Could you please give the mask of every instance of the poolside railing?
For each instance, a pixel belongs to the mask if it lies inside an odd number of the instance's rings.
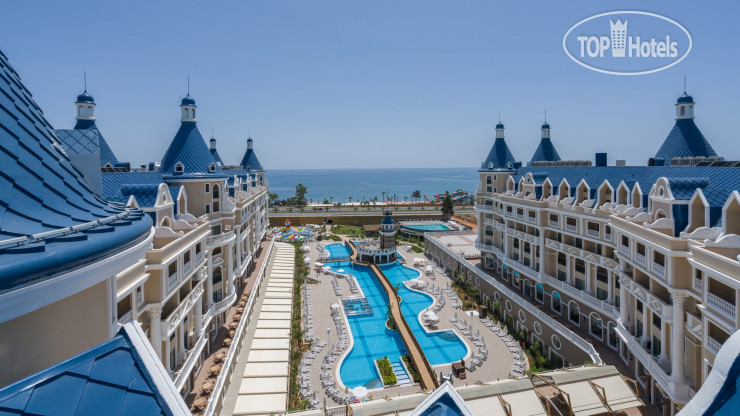
[[[210,396],[208,404],[204,412],[204,416],[212,416],[221,411],[223,405],[223,401],[227,392],[232,374],[236,365],[236,361],[241,349],[246,331],[254,311],[254,305],[259,294],[267,265],[272,261],[270,257],[276,239],[271,239],[265,254],[266,258],[262,265],[256,278],[254,286],[244,310],[243,316],[239,323],[234,336],[233,341],[228,351],[221,370],[213,390]]]

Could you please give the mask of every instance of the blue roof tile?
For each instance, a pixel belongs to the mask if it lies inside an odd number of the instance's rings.
[[[109,145],[95,124],[94,120],[79,120],[74,129],[56,129],[57,137],[62,141],[65,151],[69,154],[99,153],[101,167],[109,164],[114,167],[119,162]],[[90,122],[86,124],[80,124],[84,122]]]
[[[506,143],[504,138],[496,138],[494,143],[487,157],[481,166],[481,170],[512,170],[516,162],[511,152]]]
[[[104,172],[102,176],[103,192],[101,196],[105,199],[109,201],[124,203],[128,201],[130,195],[134,194],[138,202],[141,206],[153,206],[155,201],[151,199],[151,205],[146,205],[148,204],[139,198],[150,192],[152,187],[156,189],[159,184],[164,183],[161,172],[156,171],[152,172],[147,171],[143,172]],[[149,201],[150,196],[144,199]],[[156,199],[156,192],[153,197]]]
[[[550,138],[542,138],[530,162],[530,163],[538,161],[554,161],[552,162],[560,161],[561,159],[552,142]]]
[[[171,383],[141,329],[130,323],[124,326],[113,339],[0,390],[0,413],[19,414],[47,414],[76,416],[105,414],[128,415],[164,415],[185,414],[187,409]]]
[[[241,161],[240,166],[244,169],[248,171],[260,171],[264,170],[255,153],[252,145],[253,141],[251,138],[248,138],[247,143],[248,143],[246,152]]]
[[[111,233],[95,233],[90,230],[71,233],[79,238],[72,243],[69,238],[49,238],[36,241],[25,240],[15,245],[2,247],[4,240],[49,231],[69,231],[69,227],[124,213],[121,209],[110,206],[92,192],[67,156],[60,141],[5,56],[0,51],[0,162],[2,166],[0,177],[0,292],[41,279],[51,278],[61,270],[69,270],[101,259],[114,250],[119,250],[145,238],[151,227],[151,221],[133,213],[128,214],[136,219],[129,225],[114,226]]]
[[[172,141],[162,160],[160,170],[163,175],[206,176],[222,176],[220,166],[216,166],[214,171],[210,170],[211,165],[216,163],[203,139],[197,127],[195,122],[181,122],[181,126]],[[175,172],[175,167],[178,162],[184,164],[184,171],[181,173]]]
[[[717,154],[698,128],[693,119],[678,119],[670,132],[658,151],[655,156],[656,159],[662,159],[667,163],[672,159],[676,157],[693,157],[702,156],[704,157],[717,156]]]

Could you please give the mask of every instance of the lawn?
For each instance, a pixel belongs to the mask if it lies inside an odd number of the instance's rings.
[[[334,234],[349,235],[364,235],[364,228],[356,226],[338,225],[334,225],[331,230]]]

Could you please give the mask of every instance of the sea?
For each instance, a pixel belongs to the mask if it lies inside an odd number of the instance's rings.
[[[271,193],[277,193],[282,200],[295,194],[295,186],[301,182],[307,189],[306,199],[317,204],[325,199],[345,203],[352,197],[352,203],[377,197],[379,202],[383,200],[383,192],[392,197],[396,195],[398,201],[403,202],[405,196],[411,201],[411,194],[416,190],[420,191],[423,199],[425,194],[432,201],[435,194],[440,194],[446,191],[455,192],[459,190],[475,192],[478,181],[477,167],[468,168],[398,168],[376,169],[343,169],[267,170],[266,175]]]

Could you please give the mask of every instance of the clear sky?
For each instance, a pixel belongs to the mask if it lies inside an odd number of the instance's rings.
[[[729,159],[740,159],[737,128],[740,91],[740,33],[737,29],[738,2],[654,1],[621,1],[617,9],[653,11],[682,23],[694,37],[693,51],[675,67],[654,74],[630,77],[601,74],[575,65],[562,50],[562,37],[573,24],[595,13],[616,10],[616,3],[585,1],[574,2],[412,1],[299,1],[130,1],[122,2],[44,1],[4,2],[0,22],[0,46],[56,129],[74,125],[74,99],[82,90],[82,71],[87,70],[88,90],[96,99],[98,124],[119,159],[138,164],[161,159],[179,124],[179,101],[186,93],[186,76],[191,75],[191,94],[198,103],[198,126],[207,140],[213,127],[224,163],[239,163],[250,129],[260,161],[266,168],[447,167],[479,166],[490,149],[500,109],[510,148],[518,160],[528,161],[537,146],[545,108],[556,148],[564,159],[593,159],[594,152],[609,152],[609,163],[624,158],[631,164],[644,164],[657,150],[673,124],[675,99],[682,93],[683,74],[688,75],[688,91],[696,101],[696,122],[717,152]]]

